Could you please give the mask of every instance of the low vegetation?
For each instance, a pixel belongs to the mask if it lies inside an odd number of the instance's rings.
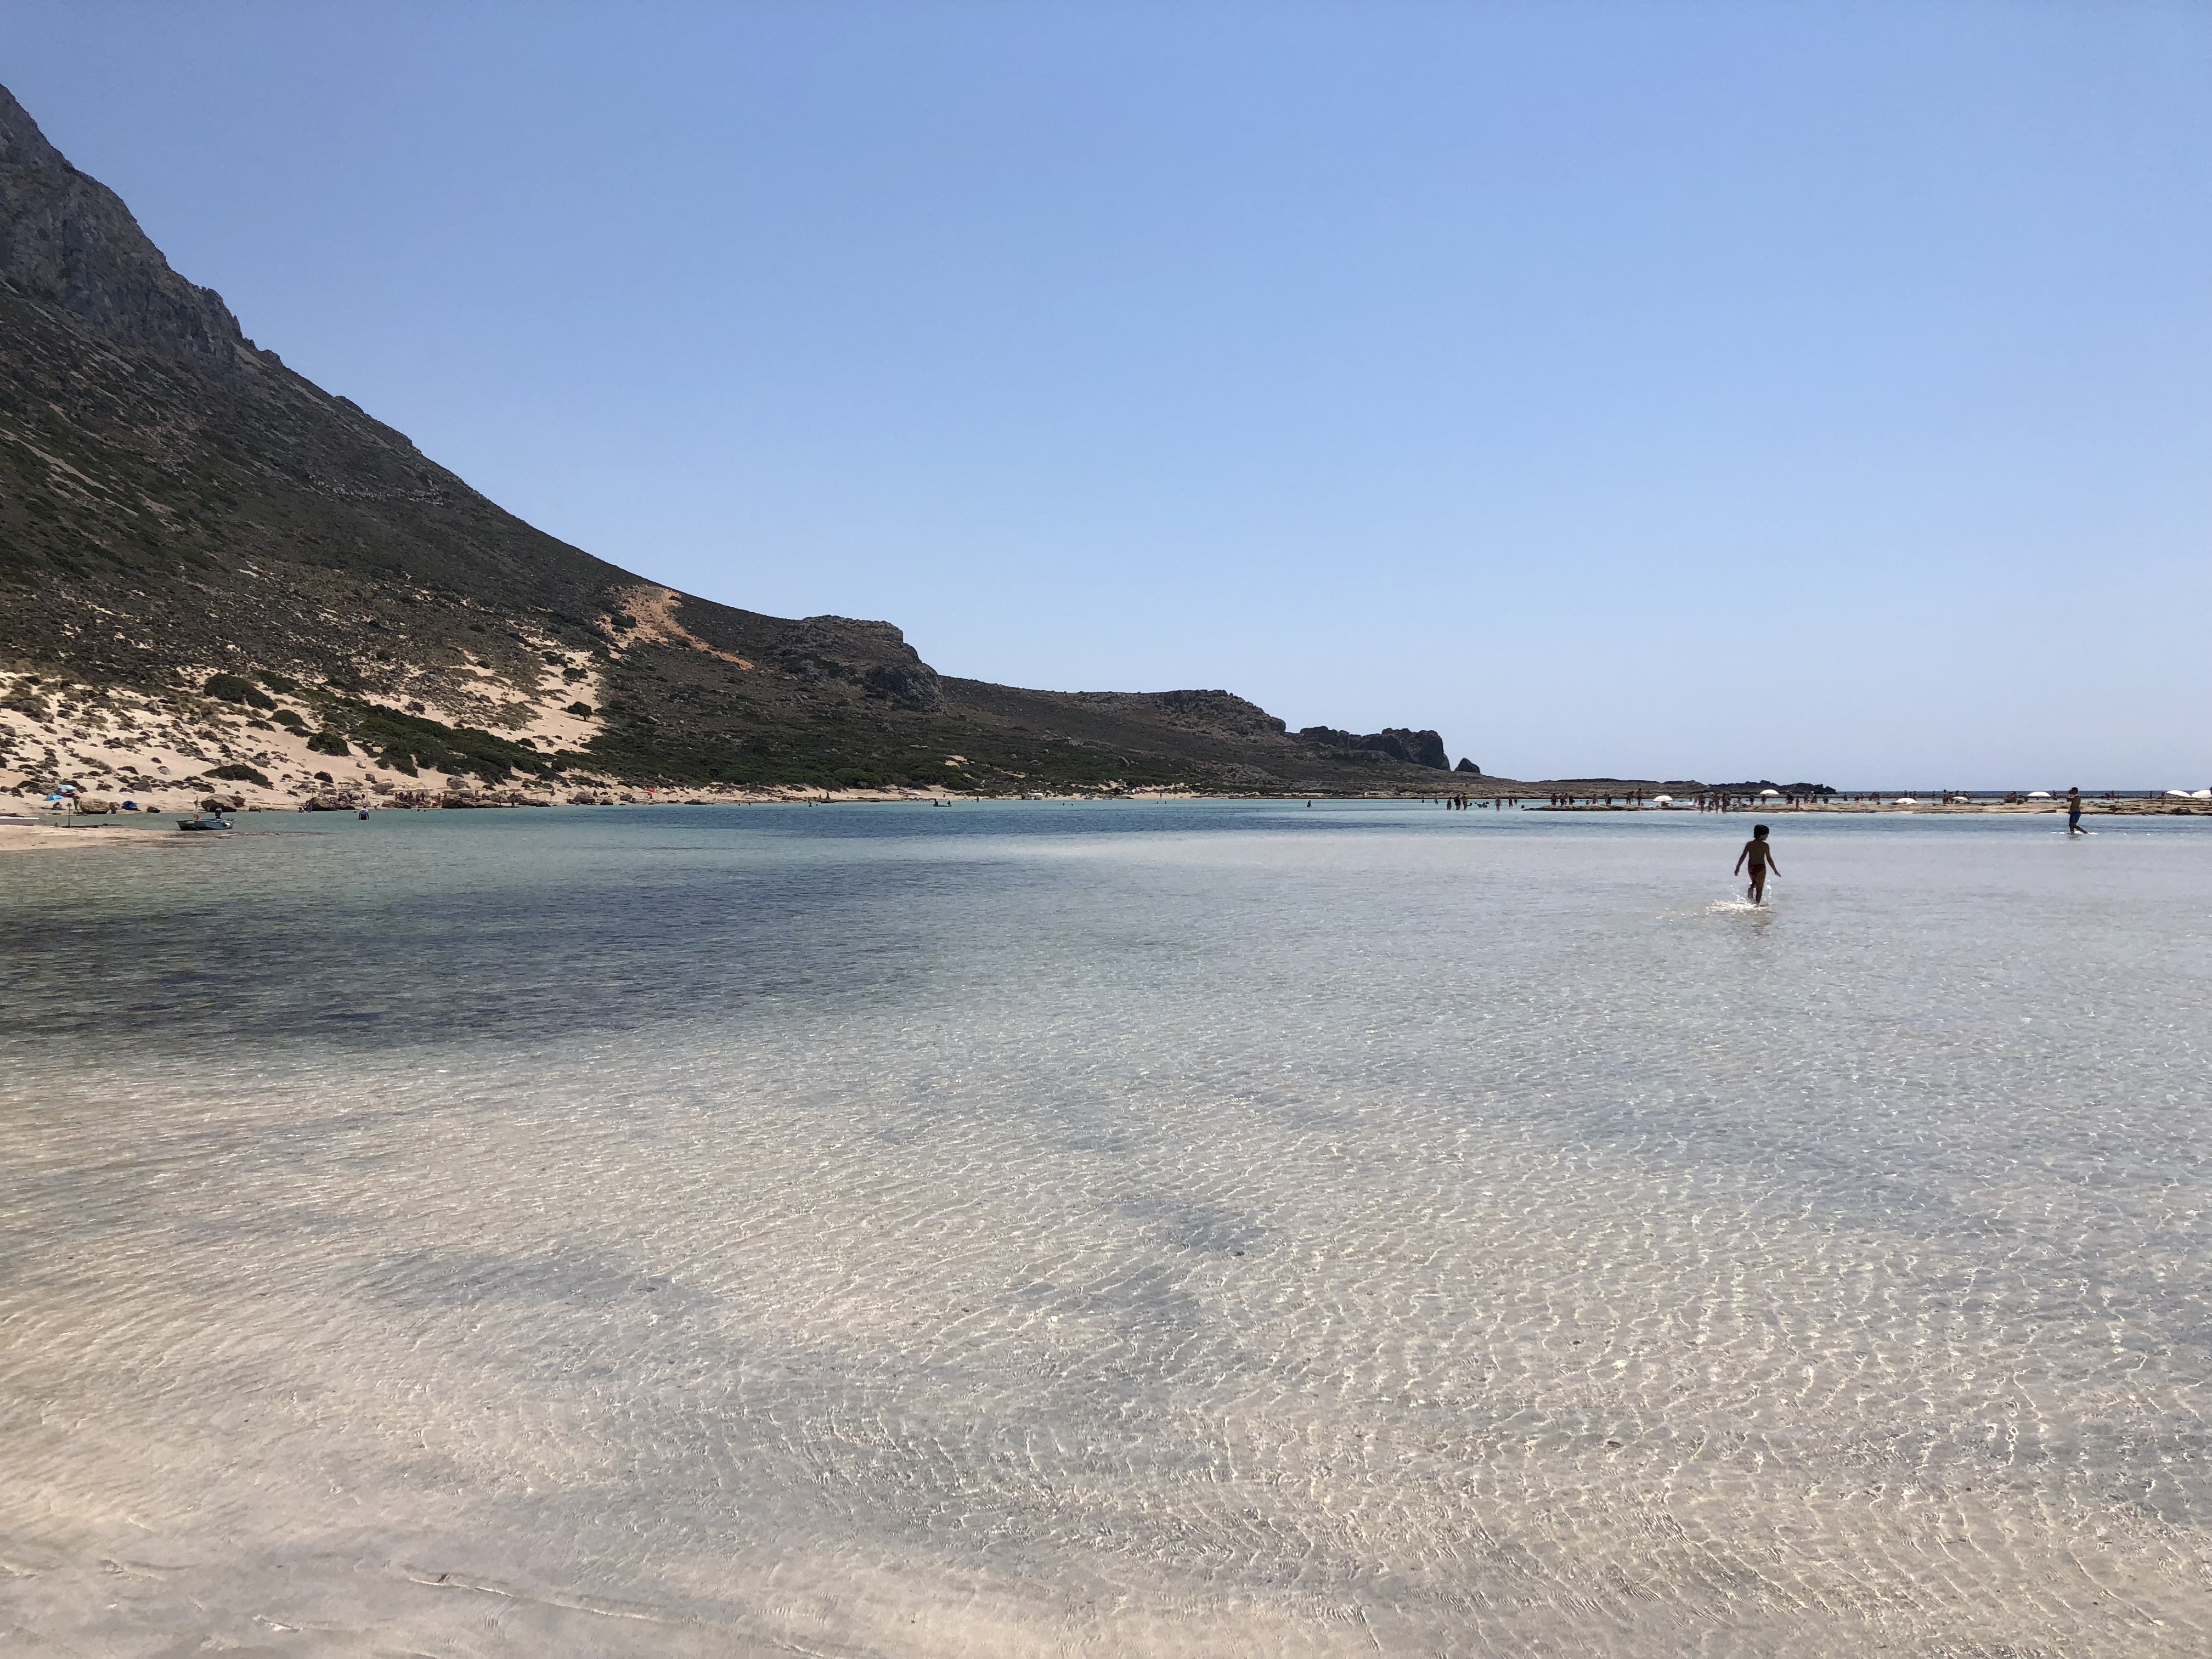
[[[244,705],[262,710],[274,710],[277,706],[275,701],[246,678],[228,673],[218,673],[209,677],[202,688],[205,695],[221,701]]]
[[[544,755],[527,742],[473,727],[448,726],[428,717],[363,702],[333,698],[325,700],[325,727],[343,726],[347,735],[392,769],[412,776],[427,769],[454,775],[472,775],[489,784],[506,783],[518,773],[534,777],[551,777],[564,769],[564,757]]]

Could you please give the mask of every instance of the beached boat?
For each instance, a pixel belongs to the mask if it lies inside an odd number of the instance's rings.
[[[191,818],[178,820],[177,829],[185,831],[206,831],[229,830],[234,827],[219,813],[210,815],[195,814]]]

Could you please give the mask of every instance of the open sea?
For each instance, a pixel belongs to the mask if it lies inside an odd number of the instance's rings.
[[[1518,814],[1395,804],[995,803],[255,817],[235,836],[10,857],[0,878],[0,1656],[879,1656],[881,1659],[1331,1656],[2201,1656],[2212,1652],[2212,822],[2112,819],[2070,844],[2057,817],[1772,817],[1780,878],[1755,912],[1728,874],[1749,816]]]

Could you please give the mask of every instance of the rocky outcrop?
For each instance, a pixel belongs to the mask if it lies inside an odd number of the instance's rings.
[[[945,706],[942,682],[894,624],[885,622],[857,620],[829,615],[806,618],[791,626],[777,643],[774,659],[784,672],[803,680],[839,679],[860,687],[865,696],[913,713],[940,713]]]
[[[1454,769],[1455,773],[1464,774],[1478,776],[1481,775],[1481,769],[1474,764],[1471,759],[1462,757]]]
[[[229,379],[258,372],[258,356],[217,293],[191,283],[173,271],[115,192],[70,165],[6,88],[0,88],[0,276],[27,295],[56,302],[109,340],[197,362]]]
[[[1440,736],[1436,731],[1389,727],[1377,733],[1359,735],[1324,726],[1303,727],[1297,734],[1299,739],[1319,747],[1382,755],[1405,763],[1442,770],[1450,769],[1450,763]]]

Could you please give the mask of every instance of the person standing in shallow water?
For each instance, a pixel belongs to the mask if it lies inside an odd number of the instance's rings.
[[[1763,904],[1764,889],[1770,869],[1778,874],[1778,865],[1774,862],[1768,841],[1769,827],[1764,824],[1754,824],[1752,840],[1746,842],[1736,862],[1734,873],[1744,873],[1747,862],[1749,884],[1747,895],[1753,904]]]
[[[2068,827],[2069,836],[2088,833],[2081,830],[2080,822],[2082,811],[2082,805],[2080,790],[2077,786],[2069,788],[2067,798]]]

